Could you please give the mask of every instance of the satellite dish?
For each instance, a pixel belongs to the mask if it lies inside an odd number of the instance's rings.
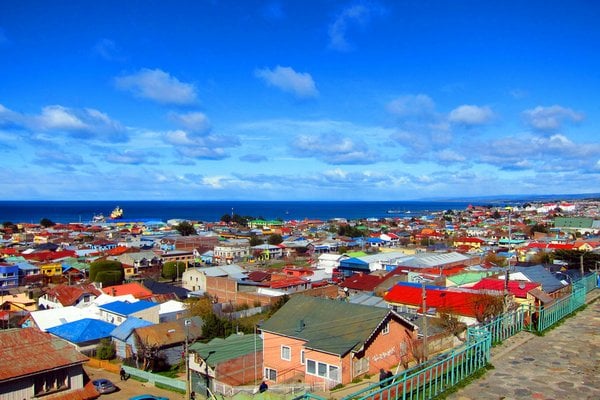
[[[525,289],[525,282],[521,281],[519,283],[519,287],[521,290]]]

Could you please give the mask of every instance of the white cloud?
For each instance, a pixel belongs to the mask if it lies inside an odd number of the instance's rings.
[[[256,70],[255,75],[265,81],[268,85],[276,87],[286,92],[291,93],[300,98],[306,98],[315,97],[319,94],[312,76],[308,73],[300,73],[289,67],[282,67],[278,65],[272,70],[268,68]]]
[[[490,121],[494,116],[494,114],[490,107],[487,106],[481,107],[474,105],[462,105],[450,111],[449,118],[450,122],[465,125],[479,125],[484,124]]]
[[[523,114],[525,121],[531,128],[541,131],[554,131],[558,130],[562,127],[562,123],[566,121],[574,122],[578,122],[584,119],[585,115],[572,109],[563,107],[558,105],[554,105],[549,107],[538,106],[533,109],[524,110]]]
[[[102,38],[94,45],[92,49],[93,53],[97,55],[106,60],[111,61],[120,60],[123,58],[119,54],[119,50],[116,45],[114,41],[106,38]]]
[[[206,133],[210,131],[211,127],[210,122],[208,118],[204,113],[200,112],[190,112],[188,113],[171,113],[169,116],[171,120],[172,120],[185,129],[189,132],[198,133]]]
[[[387,111],[394,115],[401,117],[412,116],[429,116],[435,113],[435,103],[430,97],[424,94],[418,94],[416,95],[403,95],[391,101],[387,104]]]
[[[74,130],[83,130],[89,128],[86,124],[72,112],[68,108],[57,105],[43,107],[41,115],[38,118],[39,125],[43,129],[51,130],[55,129]]]
[[[372,16],[384,15],[385,11],[382,7],[377,4],[373,3],[368,6],[364,4],[356,4],[345,8],[330,25],[328,30],[329,42],[329,47],[338,51],[350,51],[352,48],[347,39],[348,31],[355,26],[364,27],[370,22]]]
[[[294,138],[290,145],[294,154],[300,157],[314,157],[326,163],[335,165],[344,164],[371,164],[382,160],[382,156],[370,151],[365,143],[357,143],[350,138],[335,134],[328,134],[319,136],[311,135],[299,135]]]
[[[197,99],[196,87],[192,84],[182,82],[168,73],[158,69],[153,70],[144,68],[136,73],[115,78],[115,84],[119,89],[131,92],[136,97],[147,99],[160,103],[182,105],[195,103]]]
[[[165,142],[174,146],[178,154],[182,156],[196,159],[213,160],[218,160],[230,157],[225,148],[236,147],[240,145],[239,139],[232,136],[220,135],[192,136],[187,132],[182,130],[168,131],[164,137]]]

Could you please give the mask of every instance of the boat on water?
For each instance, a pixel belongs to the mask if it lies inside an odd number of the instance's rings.
[[[118,206],[111,212],[110,217],[112,219],[119,219],[123,217],[123,209]]]
[[[401,210],[395,209],[390,209],[386,211],[388,212],[386,213],[391,214],[409,214],[412,212],[410,211]]]
[[[99,214],[95,214],[92,219],[92,222],[105,222],[105,216],[101,213]]]

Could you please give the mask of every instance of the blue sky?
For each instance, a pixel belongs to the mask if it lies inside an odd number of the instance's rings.
[[[198,200],[397,200],[515,194],[593,193],[600,191],[600,5],[593,1],[174,1],[47,1],[7,0],[0,3],[0,191],[2,199],[93,200],[183,199]]]

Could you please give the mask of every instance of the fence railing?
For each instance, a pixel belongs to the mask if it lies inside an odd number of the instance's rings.
[[[490,351],[492,343],[498,343],[524,330],[543,331],[584,305],[586,294],[598,287],[598,273],[593,273],[573,282],[573,293],[545,307],[524,307],[500,316],[488,323],[468,328],[467,333],[467,342],[459,347],[441,354],[434,359],[407,370],[378,383],[344,397],[340,400],[423,400],[430,399],[442,393],[484,367],[490,360]],[[324,400],[323,398],[307,392],[293,400]],[[534,322],[526,323],[527,319]]]
[[[124,365],[122,366],[126,373],[130,375],[150,382],[155,385],[157,383],[182,391],[186,391],[186,382],[182,380],[175,379],[156,374],[150,372],[137,369],[129,366]]]

